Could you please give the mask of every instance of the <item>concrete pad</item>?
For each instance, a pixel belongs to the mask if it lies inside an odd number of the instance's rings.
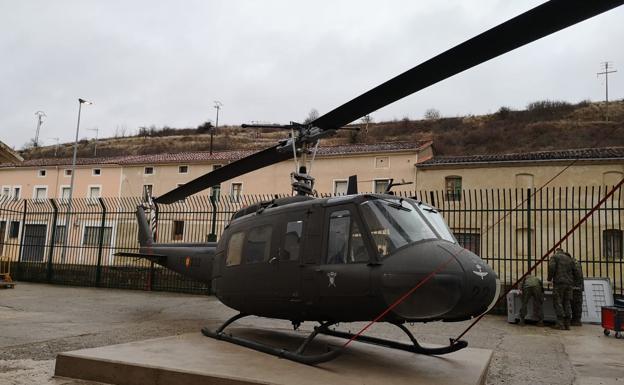
[[[222,341],[208,338],[199,333],[194,333],[58,354],[54,375],[121,385],[184,384],[302,384],[389,384],[484,384],[492,354],[492,350],[468,348],[440,357],[419,355],[361,343],[352,343],[344,354],[333,361],[315,366],[307,366]],[[305,335],[301,333],[239,328],[232,328],[231,333],[291,349],[299,344]],[[324,350],[327,344],[340,345],[344,340],[323,336],[310,347],[310,352]]]

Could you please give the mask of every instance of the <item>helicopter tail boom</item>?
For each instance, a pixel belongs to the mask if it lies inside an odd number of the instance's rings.
[[[140,205],[137,209],[136,214],[138,222],[139,233],[138,237],[139,243],[141,247],[151,246],[153,243],[153,239],[151,231],[146,216],[145,209]]]

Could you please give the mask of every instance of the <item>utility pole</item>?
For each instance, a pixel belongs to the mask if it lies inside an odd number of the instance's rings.
[[[60,138],[58,137],[52,137],[47,139],[51,139],[55,141],[55,146],[54,157],[57,157],[57,155],[59,147],[59,142]]]
[[[43,122],[43,117],[46,117],[46,114],[42,111],[39,111],[35,112],[35,116],[37,116],[37,121],[36,134],[34,140],[34,146],[37,147],[39,146],[38,137],[39,139],[40,128]]]
[[[608,74],[617,72],[617,70],[612,70],[613,67],[611,62],[606,61],[600,64],[605,67],[603,68],[605,69],[601,72],[597,73],[597,76],[605,75],[605,120],[607,121],[609,120],[608,111],[608,106],[609,102],[608,95]]]
[[[211,129],[210,148],[210,155],[212,155],[213,151],[213,139],[214,133],[218,127],[219,112],[221,108],[224,105],[219,101],[214,101],[214,107],[216,110],[216,121],[215,125],[216,126]]]
[[[95,131],[96,133],[95,137],[94,150],[94,157],[98,156],[97,155],[97,147],[98,139],[99,129],[97,126],[96,128],[88,129],[90,131]]]

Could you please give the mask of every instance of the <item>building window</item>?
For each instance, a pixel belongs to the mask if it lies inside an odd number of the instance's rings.
[[[240,202],[240,200],[242,193],[242,183],[232,183],[231,186],[231,190],[230,194],[233,202],[237,202],[236,203]]]
[[[54,244],[57,245],[62,245],[65,243],[66,231],[66,226],[64,225],[56,225],[55,234]]]
[[[147,185],[143,185],[143,201],[147,202],[150,198],[152,196],[153,190],[153,185],[151,184],[145,184]]]
[[[181,174],[187,174],[188,172],[188,167],[187,165],[183,165],[178,167],[178,172]]]
[[[83,239],[83,246],[99,246],[100,232],[102,228],[99,226],[85,226],[84,230]],[[112,235],[112,227],[103,227],[103,246],[107,247],[111,245]]]
[[[69,200],[71,189],[69,186],[62,186],[61,188],[61,192],[60,197],[63,201]]]
[[[17,238],[19,235],[20,226],[20,222],[18,221],[12,221],[10,222],[9,233],[9,237],[12,238]]]
[[[20,199],[21,193],[21,187],[19,186],[14,186],[13,191],[13,199],[16,200]]]
[[[622,259],[623,231],[618,229],[607,229],[603,231],[603,254],[604,258],[609,259]]]
[[[33,197],[36,201],[42,201],[46,199],[47,197],[47,187],[35,187]]]
[[[144,174],[147,175],[153,175],[154,173],[154,167],[150,166],[144,168]]]
[[[450,176],[445,178],[445,188],[446,196],[447,200],[454,201],[461,201],[462,183],[462,178],[458,176]]]
[[[467,249],[475,254],[480,255],[480,233],[473,233],[453,232],[454,235],[458,242],[463,248]]]
[[[100,176],[101,174],[101,169],[99,168],[96,168],[92,169],[92,175],[95,176]]]
[[[184,221],[176,220],[173,221],[172,238],[174,240],[181,240],[183,239],[184,229]]]
[[[244,254],[246,259],[246,263],[256,263],[269,261],[271,247],[272,227],[270,224],[253,228],[249,232],[245,243]]]
[[[534,177],[532,174],[524,173],[519,173],[521,174],[516,174],[515,178],[516,180],[516,188],[527,188],[532,189],[534,186]]]
[[[375,168],[388,168],[389,166],[389,157],[385,156],[387,157],[376,157],[375,160]]]
[[[10,195],[10,193],[11,189],[10,186],[3,186],[2,189],[2,196],[7,197],[11,196]]]
[[[348,186],[348,181],[344,180],[335,180],[334,183],[333,189],[334,195],[345,195],[347,194]]]
[[[89,199],[94,200],[101,197],[101,187],[99,186],[89,186],[88,197]]]
[[[64,175],[67,176],[71,176],[72,174],[72,170],[70,169],[65,169],[64,171]]]
[[[386,193],[389,185],[389,180],[387,179],[379,179],[374,181],[374,193],[378,194],[382,194]]]
[[[38,171],[38,176],[41,177],[45,177],[46,175],[46,170],[44,169],[42,169]]]
[[[242,257],[242,252],[244,241],[244,232],[238,232],[231,235],[228,242],[226,262],[226,266],[240,265]]]

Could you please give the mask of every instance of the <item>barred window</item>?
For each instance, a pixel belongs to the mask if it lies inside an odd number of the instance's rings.
[[[99,246],[100,233],[101,227],[99,226],[85,226],[83,236],[83,246]],[[111,245],[112,233],[112,227],[104,227],[103,238],[103,246],[107,247]]]
[[[452,201],[461,201],[462,182],[462,178],[459,176],[449,176],[445,178],[445,188],[447,200]]]
[[[609,259],[622,259],[623,232],[622,230],[616,229],[607,229],[603,231],[603,254],[604,258]]]

